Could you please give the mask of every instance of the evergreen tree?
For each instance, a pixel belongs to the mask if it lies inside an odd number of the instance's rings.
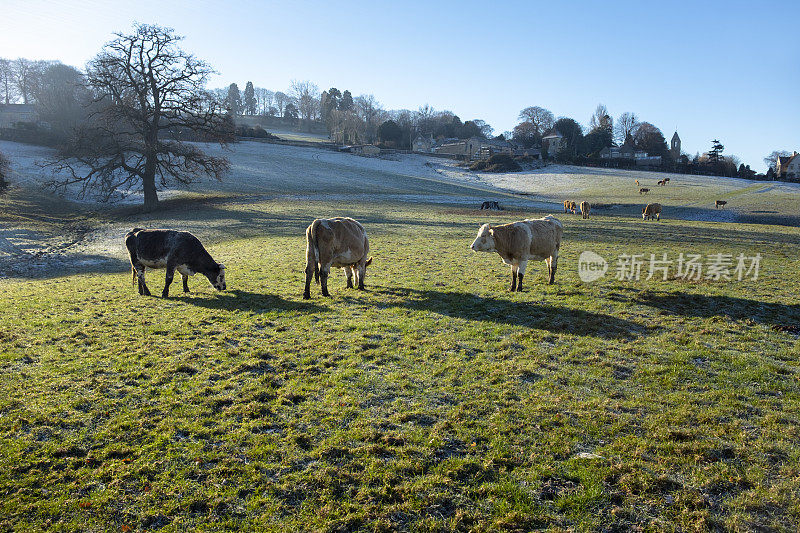
[[[234,116],[242,114],[242,104],[241,95],[237,84],[235,83],[230,84],[225,102],[225,106],[229,113]]]
[[[248,80],[244,93],[244,114],[249,115],[255,115],[256,111],[257,101],[255,95],[255,90],[252,82]]]

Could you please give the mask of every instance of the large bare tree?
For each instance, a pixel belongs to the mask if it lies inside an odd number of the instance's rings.
[[[12,62],[8,59],[4,58],[0,58],[0,97],[5,105],[13,102],[16,96],[14,93],[14,71]]]
[[[535,135],[541,137],[554,126],[555,120],[553,113],[546,109],[538,106],[526,107],[521,111],[518,118],[526,122],[529,122]]]
[[[310,124],[316,117],[319,113],[320,103],[320,95],[318,87],[313,83],[309,81],[304,81],[292,80],[291,85],[291,92],[295,100],[297,108],[306,128],[310,128]]]
[[[205,88],[207,78],[213,71],[207,64],[180,49],[178,44],[182,37],[176,35],[172,29],[151,25],[137,25],[131,34],[118,33],[88,65],[86,75],[89,88],[93,95],[91,119],[88,125],[80,129],[58,159],[51,164],[56,170],[52,184],[62,188],[72,184],[82,184],[82,193],[95,189],[109,198],[116,191],[140,188],[143,192],[145,210],[154,210],[158,205],[157,189],[171,181],[186,184],[204,176],[220,179],[229,168],[227,159],[206,155],[197,145],[184,142],[188,140],[214,141],[224,144],[233,138],[232,127],[220,104]]]
[[[636,133],[636,130],[640,124],[637,116],[632,112],[623,112],[616,121],[615,130],[615,136],[617,141],[620,145],[625,142],[629,135],[632,136]]]

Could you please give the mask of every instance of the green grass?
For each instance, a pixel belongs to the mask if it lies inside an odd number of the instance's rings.
[[[217,293],[200,277],[192,278],[188,297],[174,284],[171,299],[139,297],[131,285],[130,273],[78,274],[40,281],[0,281],[0,527],[15,530],[264,530],[379,531],[672,529],[795,530],[800,517],[799,380],[797,336],[774,328],[798,323],[800,232],[794,228],[594,217],[587,221],[564,215],[565,235],[556,284],[547,286],[541,264],[530,264],[524,293],[507,293],[511,274],[496,254],[475,254],[468,249],[480,222],[516,220],[532,213],[484,214],[444,207],[280,201],[215,208],[214,221],[244,221],[260,230],[239,238],[221,231],[208,248],[228,266],[228,292]],[[609,278],[588,285],[578,281],[577,256],[586,248],[612,259],[621,253],[763,253],[760,279],[740,282],[620,281]],[[312,286],[312,301],[302,301],[304,228],[313,217],[350,214],[365,222],[375,260],[367,272],[367,292],[346,290],[339,272],[330,279],[331,299],[323,299]],[[150,291],[160,291],[163,272],[148,274]],[[162,216],[205,218],[200,210]]]

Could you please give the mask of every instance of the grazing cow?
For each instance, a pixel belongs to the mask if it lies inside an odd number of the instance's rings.
[[[638,179],[636,180],[635,181],[636,185],[639,186],[640,186],[640,183]]]
[[[216,290],[226,290],[225,266],[215,261],[195,236],[189,232],[172,230],[135,228],[125,235],[125,245],[129,252],[134,282],[138,282],[139,295],[151,295],[145,283],[145,269],[166,269],[166,282],[161,296],[166,298],[176,270],[181,273],[184,293],[189,292],[188,277],[198,273],[204,275]]]
[[[641,194],[645,194],[649,192],[651,190],[648,188],[640,188],[639,193]]]
[[[471,247],[473,251],[496,252],[501,256],[503,262],[511,266],[512,278],[511,291],[522,291],[522,284],[528,260],[545,260],[549,269],[549,284],[554,282],[560,245],[563,232],[563,226],[560,221],[549,215],[540,219],[528,220],[493,226],[489,224],[482,225]]]
[[[576,203],[572,201],[567,200],[563,202],[564,209],[564,213],[568,213],[570,212],[575,213],[576,207],[577,209]]]
[[[715,203],[715,208],[720,209],[718,208],[723,208],[724,210],[724,207],[727,203],[727,201],[721,200],[716,200]]]
[[[327,281],[331,266],[344,268],[347,280],[347,288],[353,288],[353,275],[355,275],[359,291],[363,290],[366,267],[372,263],[372,257],[368,257],[369,251],[369,245],[366,233],[362,225],[351,218],[336,217],[328,219],[315,219],[306,231],[307,243],[306,273],[305,288],[303,295],[304,299],[310,299],[310,286],[312,274],[316,282],[321,284],[322,295],[328,297]]]
[[[643,220],[651,220],[655,217],[656,220],[660,220],[660,216],[662,208],[661,204],[657,203],[650,203],[642,209],[642,216]]]
[[[666,181],[664,180],[659,180],[657,183],[658,186],[664,186],[666,185]]]
[[[484,201],[481,205],[481,210],[502,210],[502,209],[497,201]]]
[[[669,181],[670,183],[671,178],[667,177],[666,179],[665,177],[663,181],[664,183],[665,186]]]
[[[580,204],[580,209],[582,216],[583,219],[587,219],[589,218],[590,210],[590,204],[586,201],[582,201]]]

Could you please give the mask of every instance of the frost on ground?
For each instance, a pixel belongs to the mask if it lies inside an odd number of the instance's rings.
[[[560,212],[563,199],[590,201],[594,213],[638,218],[645,203],[658,202],[664,206],[663,218],[727,222],[797,223],[800,210],[800,185],[714,177],[552,165],[543,168],[514,173],[486,173],[469,171],[450,160],[415,154],[394,154],[390,157],[363,157],[331,150],[249,141],[223,146],[202,143],[202,148],[213,155],[228,157],[232,171],[221,181],[203,179],[182,188],[168,187],[158,193],[161,199],[180,197],[186,193],[215,198],[215,202],[255,203],[269,199],[344,201],[354,203],[394,202],[440,204],[478,208],[483,200],[496,200],[507,209]],[[22,229],[11,219],[0,217],[0,276],[52,275],[69,265],[80,270],[126,268],[122,238],[135,222],[140,225],[147,217],[129,216],[128,221],[95,223],[90,228],[67,222],[66,227],[45,231]],[[30,195],[49,195],[42,188],[52,175],[40,165],[54,155],[54,150],[0,140],[0,151],[9,157],[12,165],[11,186]],[[111,204],[101,203],[97,196],[80,197],[78,186],[66,189],[62,197],[80,210],[110,214],[121,206],[141,204],[141,195],[135,191],[116,196]],[[154,223],[213,233],[224,221],[191,220],[152,219]],[[714,201],[721,199],[729,201],[724,210],[714,210]],[[635,180],[652,191],[640,196]],[[672,178],[668,186],[660,187],[655,184],[666,176]]]

